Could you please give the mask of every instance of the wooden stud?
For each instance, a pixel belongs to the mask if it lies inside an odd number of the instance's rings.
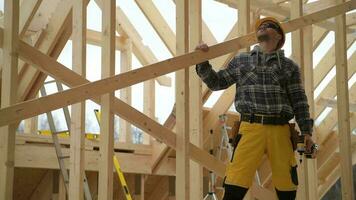
[[[303,64],[304,70],[301,70],[305,73],[303,74],[304,80],[304,84],[306,95],[308,100],[310,115],[311,118],[314,118],[314,98],[313,75],[313,39],[312,26],[307,26],[302,29],[303,33],[303,59],[304,57]],[[307,195],[308,195],[307,199],[313,200],[318,198],[316,191],[318,187],[317,176],[317,164],[316,159],[306,159],[306,162],[304,162],[305,168],[305,177],[307,180],[307,191],[308,189]],[[313,138],[316,143],[316,135],[314,132]]]
[[[299,66],[301,72],[301,76],[304,77],[304,63],[303,42],[303,34],[302,30],[297,30],[293,32],[292,33],[292,58]],[[307,169],[305,162],[304,161],[303,165],[298,168],[298,177],[300,181],[301,179],[302,184],[298,186],[297,195],[297,199],[302,200],[307,199],[309,196],[308,189],[308,185],[306,173]],[[296,0],[291,2],[291,18],[294,19],[302,16],[303,14],[302,0]]]
[[[5,0],[4,5],[4,32],[3,55],[2,85],[1,94],[1,108],[8,106],[12,104],[16,103],[16,97],[18,73],[18,56],[17,51],[18,47],[19,21],[19,0]],[[15,148],[15,136],[18,123],[15,123],[0,127],[1,138],[0,143],[0,199],[9,200],[13,199],[13,186],[14,170]]]
[[[84,199],[84,187],[85,165],[84,167],[85,161],[84,155],[85,147],[84,149],[85,141],[85,101],[71,105],[71,107],[70,140],[70,165],[69,190],[68,195],[69,199]],[[73,50],[72,67],[74,72],[86,78],[86,17],[87,15],[86,0],[79,0],[74,2],[73,3],[73,34],[72,46]]]
[[[130,39],[126,38],[125,42],[125,46],[124,50],[121,51],[120,58],[120,73],[123,73],[131,70],[132,66],[132,43]],[[121,142],[125,142],[132,143],[132,139],[131,124],[130,124],[126,121],[120,118],[119,123],[119,128],[120,126],[119,133],[119,141]],[[132,93],[131,87],[128,87],[121,90],[120,91],[120,99],[121,99],[128,104],[131,105]]]
[[[184,69],[176,72],[176,119],[177,133],[176,140],[176,199],[181,199],[190,200],[190,169],[189,150],[190,152],[189,143],[189,130],[190,132],[189,125],[189,82],[189,69]],[[181,55],[187,53],[189,50],[189,0],[177,0],[176,3],[176,50],[177,55]]]
[[[99,171],[99,190],[98,192],[99,200],[105,200],[113,198],[113,164],[114,122],[114,116],[111,111],[113,104],[114,97],[114,93],[112,91],[111,93],[105,94],[101,96],[101,126],[100,143],[101,165]],[[103,35],[102,39],[103,43],[102,50],[102,62],[101,66],[103,79],[115,75],[115,12],[116,4],[114,0],[107,1],[102,1],[102,29]]]
[[[20,12],[19,31],[20,38],[24,36],[34,16],[41,4],[43,0],[30,0],[28,1],[23,1],[20,8],[21,12]]]
[[[202,81],[196,73],[195,66],[189,67],[189,128],[190,142],[201,148],[203,145],[203,130],[202,91]],[[202,39],[202,0],[189,0],[189,45],[190,51],[194,51],[195,48],[199,43]],[[203,169],[200,164],[190,160],[190,199],[203,199]]]
[[[345,23],[345,15],[344,13],[335,17],[336,26],[337,28],[335,32],[335,51],[336,71],[337,99],[338,125],[339,139],[340,143],[339,145],[341,157],[340,156],[341,175],[342,195],[342,199],[347,200],[351,200],[355,198],[353,183],[352,155],[351,150],[351,132],[350,127],[349,104],[348,82],[347,61],[346,32]],[[346,0],[338,0],[338,3],[344,3]]]

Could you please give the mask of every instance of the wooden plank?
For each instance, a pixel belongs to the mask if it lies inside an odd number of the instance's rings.
[[[329,98],[321,98],[319,102],[319,104],[324,105],[326,107],[336,108],[337,106],[337,100]],[[356,112],[356,103],[350,103],[349,106],[350,112]]]
[[[15,158],[15,168],[33,168],[54,169],[58,170],[59,168],[54,148],[50,145],[20,144],[16,145]],[[131,153],[123,152],[114,153],[120,161],[122,171],[125,173],[150,174],[151,173],[150,166],[150,159],[151,155],[143,155]],[[100,152],[96,150],[85,150],[85,170],[90,171],[98,171],[100,167]],[[168,176],[174,176],[175,172],[175,158],[171,158],[162,163],[162,167],[156,172],[157,175]],[[71,149],[67,148],[63,148],[63,152],[65,155],[69,155]],[[69,161],[67,158],[64,163],[69,170]]]
[[[0,115],[0,125],[31,117],[38,114],[78,102],[92,97],[98,95],[104,94],[111,91],[122,88],[172,72],[186,67],[236,50],[251,45],[257,41],[253,32],[251,34],[212,46],[208,52],[197,51],[173,58],[125,73],[74,88],[55,94],[12,106],[0,110],[1,114],[7,113],[4,115]],[[302,27],[350,10],[356,7],[356,1],[350,1],[345,3],[293,20],[283,24],[286,32],[290,32]],[[19,56],[28,62],[38,67],[52,66],[62,67],[64,66],[37,51],[32,47],[20,42],[19,47]]]
[[[85,101],[71,105],[71,109],[70,138],[70,165],[69,190],[68,195],[69,199],[73,199],[84,200],[84,189],[85,161],[84,155],[85,147],[84,149],[85,141]],[[73,17],[72,50],[73,54],[72,65],[73,71],[82,76],[82,77],[86,77],[86,29],[87,25],[86,21],[87,11],[87,5],[85,0],[78,0],[73,3]]]
[[[102,33],[94,30],[88,29],[86,35],[87,33],[87,43],[92,45],[101,46],[102,46]],[[120,51],[124,50],[125,44],[125,38],[121,36],[116,36],[115,39],[115,46],[116,50],[120,50]]]
[[[24,36],[31,22],[43,0],[29,0],[27,1],[23,1],[20,8],[21,12],[20,12],[19,31],[19,36],[20,38]]]
[[[125,44],[125,48],[121,51],[120,58],[120,73],[123,73],[131,70],[132,66],[132,43],[130,39],[126,37]],[[120,118],[119,123],[119,142],[123,142],[132,143],[132,139],[131,124]],[[131,87],[128,87],[121,90],[120,91],[120,99],[121,99],[129,105],[131,105],[132,97],[132,91]]]
[[[18,76],[18,55],[16,52],[18,47],[19,19],[19,0],[4,0],[4,31],[3,64],[2,78],[1,101],[0,107],[2,108],[10,105],[16,103],[16,96]],[[0,131],[2,139],[0,141],[0,177],[2,177],[0,180],[0,199],[9,200],[13,199],[13,187],[15,152],[15,135],[17,127],[17,122],[4,126],[0,126]]]
[[[176,105],[176,125],[177,129],[176,134],[176,198],[181,199],[190,200],[190,166],[189,153],[190,149],[189,142],[190,134],[189,136],[190,126],[190,118],[189,111],[190,107],[189,88],[189,69],[185,68],[176,72],[176,89],[175,93]],[[176,0],[176,51],[177,55],[183,55],[189,51],[189,0]]]
[[[345,14],[342,14],[335,17],[335,20],[337,28],[335,32],[335,48],[336,74],[337,89],[338,117],[338,125],[339,139],[340,143],[339,145],[341,157],[340,158],[341,171],[342,199],[347,200],[351,200],[355,198],[353,183],[351,142],[350,118],[349,117],[349,100],[348,85],[347,58],[346,35],[346,25]],[[338,3],[342,3],[346,0],[338,0]]]
[[[113,199],[113,167],[114,125],[114,115],[111,111],[113,105],[114,95],[113,91],[110,93],[106,93],[101,96],[101,118],[100,133],[101,137],[100,142],[101,164],[99,170],[99,187],[98,194],[99,200]],[[115,24],[115,14],[116,2],[112,0],[110,1],[103,1],[102,6],[102,29],[103,35],[102,39],[103,43],[102,50],[102,55],[101,72],[102,79],[115,75]]]
[[[176,54],[175,45],[175,35],[174,33],[162,16],[159,11],[154,4],[153,1],[141,0],[135,0],[136,3],[139,7],[143,13],[152,25],[152,26],[160,37],[165,45],[166,45],[171,54],[174,55]]]
[[[56,11],[51,17],[50,21],[47,25],[46,31],[43,32],[38,39],[34,43],[35,47],[39,49],[42,52],[48,55],[52,55],[53,52],[56,47],[57,43],[61,38],[61,37],[65,36],[66,30],[69,25],[71,33],[72,14],[71,10],[72,6],[72,1],[68,0],[60,1],[57,6]],[[35,85],[41,75],[40,71],[35,68],[29,67],[28,64],[24,63],[20,59],[20,66],[21,70],[19,74],[19,86],[17,94],[19,99],[22,101],[29,98],[31,91],[33,85]]]
[[[150,145],[136,144],[123,143],[119,142],[115,142],[114,147],[115,151],[118,152],[130,152],[141,155],[150,155],[152,154],[152,150]],[[46,144],[53,144],[53,141],[51,136],[47,135],[32,135],[28,134],[24,133],[26,134],[18,134],[16,135],[17,143],[27,143]],[[85,144],[87,149],[99,149],[99,140],[94,139],[85,139]],[[66,137],[63,138],[59,137],[59,143],[65,145],[70,145],[70,139]]]
[[[195,66],[189,68],[189,128],[190,142],[200,148],[203,146],[203,131],[202,90],[202,81],[196,73]],[[190,51],[194,51],[197,44],[202,41],[202,0],[189,0],[189,47]],[[190,199],[203,199],[203,168],[200,164],[190,160]]]
[[[292,57],[291,59],[293,60],[298,64],[301,71],[301,75],[304,83],[304,54],[303,31],[300,29],[293,32],[292,33]],[[307,165],[305,161],[302,166],[298,168],[298,179],[301,180],[302,184],[298,186],[297,195],[297,199],[300,200],[309,199],[308,181],[307,170]],[[291,2],[291,19],[299,18],[299,17],[303,16],[303,4],[302,0],[296,0]]]
[[[303,53],[304,73],[303,78],[304,76],[304,85],[305,91],[308,101],[310,117],[314,119],[314,98],[313,75],[313,39],[312,26],[307,26],[302,29],[303,33],[303,45],[304,49]],[[317,199],[318,197],[316,192],[318,187],[317,176],[317,164],[316,159],[307,159],[304,163],[306,172],[305,177],[307,180],[307,191],[308,199]],[[313,139],[316,142],[316,135],[314,132]]]

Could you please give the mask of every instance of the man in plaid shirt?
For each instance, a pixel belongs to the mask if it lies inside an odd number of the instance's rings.
[[[252,184],[252,180],[262,157],[266,153],[270,160],[272,171],[272,179],[279,199],[295,199],[298,182],[296,170],[297,166],[293,149],[290,138],[289,120],[295,117],[302,134],[305,138],[306,150],[310,152],[314,143],[311,137],[313,125],[313,121],[310,117],[307,99],[301,80],[301,75],[298,65],[290,59],[286,58],[281,48],[285,41],[285,34],[279,22],[275,18],[267,17],[256,22],[256,36],[259,42],[250,53],[241,53],[233,58],[225,69],[215,72],[207,61],[196,65],[196,70],[198,75],[209,88],[214,91],[225,89],[234,84],[236,85],[235,108],[241,115],[241,122],[239,134],[239,142],[235,148],[233,157],[228,165],[224,184],[225,190],[224,200],[242,200],[248,189]],[[208,51],[209,47],[203,43],[196,47],[197,50]]]

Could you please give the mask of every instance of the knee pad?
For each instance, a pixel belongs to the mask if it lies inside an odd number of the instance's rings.
[[[223,200],[243,200],[244,197],[248,190],[248,188],[245,188],[233,185],[224,184],[225,191]]]
[[[280,191],[276,189],[275,189],[279,200],[295,200],[296,196],[296,192],[295,190],[293,191]]]

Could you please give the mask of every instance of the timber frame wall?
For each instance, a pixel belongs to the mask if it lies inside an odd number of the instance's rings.
[[[340,176],[343,200],[354,200],[352,167],[356,162],[356,136],[350,133],[356,128],[355,104],[356,98],[355,84],[348,86],[348,81],[356,72],[356,51],[347,59],[347,50],[356,40],[356,12],[345,14],[356,9],[356,0],[321,0],[311,3],[301,0],[215,0],[238,10],[238,20],[223,43],[218,43],[201,17],[201,0],[176,0],[176,36],[151,0],[134,0],[174,58],[161,61],[157,60],[149,47],[144,45],[140,36],[115,0],[93,0],[102,10],[102,33],[86,29],[86,10],[89,0],[59,0],[46,27],[31,35],[27,34],[45,0],[23,0],[20,6],[19,0],[4,0],[4,13],[0,22],[0,46],[2,50],[0,69],[1,74],[0,145],[0,200],[11,200],[14,195],[14,168],[35,168],[58,169],[53,147],[39,145],[53,143],[49,137],[32,134],[15,134],[20,120],[25,120],[26,133],[35,132],[36,116],[57,109],[72,105],[71,137],[60,141],[62,145],[71,145],[66,150],[71,156],[68,166],[71,172],[68,199],[83,199],[83,176],[86,171],[98,171],[98,199],[113,199],[114,193],[113,154],[118,155],[125,173],[146,174],[141,176],[141,199],[159,199],[161,191],[155,190],[146,198],[143,191],[147,175],[175,176],[175,199],[203,199],[203,178],[207,170],[212,170],[220,177],[224,176],[226,166],[208,153],[209,139],[209,130],[219,130],[218,115],[228,113],[231,125],[239,116],[228,111],[233,102],[235,87],[226,89],[211,109],[202,108],[211,93],[195,74],[194,65],[209,59],[216,70],[225,66],[236,53],[249,50],[250,46],[256,43],[253,27],[254,21],[262,15],[274,16],[282,22],[287,33],[292,32],[292,57],[300,66],[313,118],[319,117],[327,107],[333,108],[319,125],[315,127],[314,138],[321,147],[317,160],[305,160],[299,172],[301,183],[298,193],[298,199],[321,199]],[[171,80],[166,74],[176,72],[176,106],[164,124],[159,124],[155,118],[155,80],[161,85],[170,86]],[[84,101],[90,99],[102,106],[101,141],[91,141],[84,138],[85,124]],[[102,47],[102,80],[91,82],[86,79],[86,43]],[[268,161],[265,157],[257,172],[261,178],[261,185],[254,184],[248,198],[275,199]],[[48,75],[71,89],[38,98],[37,94]],[[313,53],[330,31],[335,31],[335,42],[313,70]],[[140,112],[131,106],[131,85],[144,82],[144,113]],[[73,71],[67,68],[56,60],[69,39],[73,40]],[[131,144],[131,124],[146,132],[143,145]],[[335,64],[337,74],[326,86],[318,97],[314,99],[314,92]],[[117,144],[113,142],[114,114],[120,117],[120,132],[124,133]],[[114,75],[115,50],[121,51],[121,74]],[[211,45],[209,52],[194,51],[194,47],[202,40]],[[130,65],[134,53],[144,67],[132,70]],[[157,179],[157,185],[167,185],[172,179]],[[114,96],[115,90],[121,90],[120,99]],[[166,187],[165,197],[173,196]],[[100,148],[99,152],[87,151]]]

